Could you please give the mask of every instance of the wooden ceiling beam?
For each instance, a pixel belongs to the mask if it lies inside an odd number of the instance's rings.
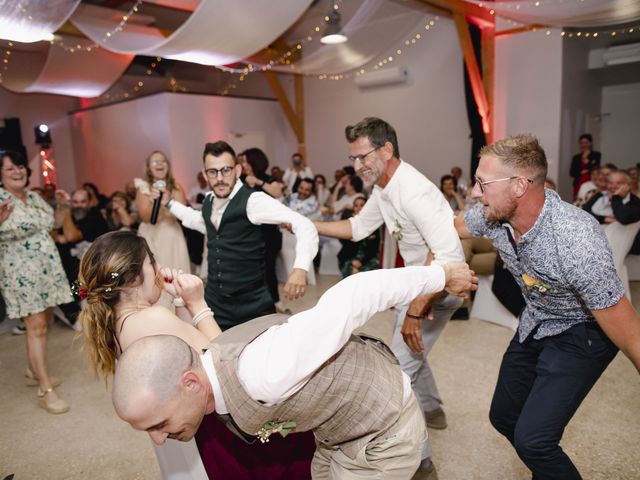
[[[472,17],[480,24],[481,28],[491,25],[495,25],[495,15],[491,15],[488,10],[477,5],[460,0],[418,0],[422,3],[451,12],[451,14],[458,14]]]
[[[482,119],[483,129],[486,136],[487,143],[490,143],[492,132],[490,118],[491,116],[490,107],[484,85],[482,76],[480,72],[467,21],[464,14],[459,13],[454,13],[454,20],[463,54],[465,65],[469,78],[474,98],[478,108],[478,111]]]
[[[291,105],[284,90],[281,85],[277,76],[273,71],[267,70],[262,72],[276,96],[281,107],[298,141],[299,147],[304,147],[304,137],[305,139],[303,121],[298,116],[296,112],[299,108],[294,109]]]

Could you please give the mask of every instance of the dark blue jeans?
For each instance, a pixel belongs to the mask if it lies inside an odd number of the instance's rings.
[[[521,344],[516,333],[504,355],[490,410],[490,420],[493,426],[509,440],[522,460],[533,473],[533,480],[572,480],[581,478],[579,472],[559,445],[564,429],[589,391],[614,357],[618,350],[594,321],[577,325],[560,334],[538,340],[533,339],[533,333]]]

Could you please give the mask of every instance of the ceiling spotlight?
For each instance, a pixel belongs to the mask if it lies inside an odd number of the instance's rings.
[[[45,124],[41,124],[38,126],[38,130],[42,133],[47,133],[49,131],[49,127]]]
[[[329,45],[344,43],[348,40],[347,36],[342,33],[342,28],[340,24],[341,20],[341,16],[339,12],[334,9],[327,15],[328,17],[327,26],[323,35],[320,40],[321,43]]]

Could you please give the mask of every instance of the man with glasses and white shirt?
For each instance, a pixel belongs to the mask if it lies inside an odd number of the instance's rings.
[[[396,133],[392,126],[380,118],[368,117],[345,131],[354,168],[367,186],[373,186],[371,197],[359,214],[347,220],[331,222],[314,222],[320,235],[358,241],[368,236],[384,223],[392,236],[398,241],[400,253],[406,266],[423,265],[430,262],[441,265],[465,261],[464,253],[453,223],[453,212],[438,188],[411,165],[400,159]],[[446,417],[441,407],[442,401],[426,357],[448,321],[461,304],[460,298],[441,292],[415,298],[412,302],[396,308],[396,324],[391,347],[410,379],[419,404],[425,414],[427,426],[433,428],[446,428]],[[428,440],[423,451],[421,466],[414,479],[437,478],[431,459],[431,450]]]
[[[254,191],[239,180],[242,169],[231,146],[225,142],[206,143],[203,155],[205,176],[212,190],[205,198],[202,211],[192,209],[168,198],[166,205],[185,227],[206,233],[208,252],[208,272],[205,298],[222,330],[226,329],[262,315],[276,312],[265,281],[264,239],[261,224],[291,224],[293,232],[297,238],[294,267],[284,288],[285,296],[292,299],[304,296],[307,272],[318,249],[318,235],[311,221],[286,207],[265,193]]]

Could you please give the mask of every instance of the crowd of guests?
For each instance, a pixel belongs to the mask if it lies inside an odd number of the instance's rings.
[[[275,264],[287,230],[296,235],[295,255],[282,293],[291,300],[304,295],[310,268],[318,263],[318,233],[341,241],[338,264],[343,277],[380,268],[382,238],[394,238],[407,265],[422,267],[425,261],[446,264],[423,275],[443,273],[448,285],[453,268],[471,278],[458,237],[487,235],[504,255],[511,272],[519,260],[508,256],[516,242],[499,224],[515,221],[493,204],[496,198],[484,194],[489,185],[513,183],[502,190],[506,199],[521,204],[530,229],[549,220],[541,206],[546,205],[593,228],[595,240],[604,238],[598,227],[583,211],[561,204],[552,181],[546,177],[546,158],[536,139],[524,134],[484,148],[477,176],[468,182],[459,166],[440,178],[440,189],[408,163],[400,160],[395,130],[381,119],[369,118],[345,130],[354,163],[336,171],[331,186],[323,175],[314,175],[301,153],[293,153],[289,168],[271,167],[264,151],[253,147],[238,154],[224,141],[205,144],[202,171],[189,192],[174,179],[169,158],[161,151],[152,151],[145,160],[142,175],[108,197],[90,182],[69,193],[50,185],[29,190],[29,164],[19,153],[3,152],[0,182],[0,286],[8,317],[22,319],[27,342],[26,384],[38,387],[39,405],[51,414],[66,413],[71,407],[55,391],[61,380],[50,374],[47,363],[46,332],[52,313],[83,333],[93,368],[109,378],[127,348],[147,335],[174,335],[199,352],[223,331],[284,309],[279,294]],[[458,294],[475,283],[465,278],[463,287],[426,296],[404,293],[408,300],[396,310],[396,326],[391,347],[421,404],[412,407],[430,428],[446,428],[446,415],[425,355],[462,301]],[[620,171],[611,163],[601,166],[602,155],[592,150],[592,137],[587,134],[580,136],[581,153],[574,157],[571,168],[575,202],[605,226],[618,224],[639,228],[638,168]],[[308,470],[314,446],[312,435],[299,433],[281,449],[276,445],[250,449],[222,427],[224,419],[211,416],[201,429],[218,432],[208,436],[200,454],[216,458],[233,450],[242,463],[219,465],[214,477],[228,478],[239,473],[257,475],[250,457],[257,454],[256,469],[264,468],[266,457],[287,468]],[[521,142],[537,160],[517,176],[502,175],[512,158],[505,154],[504,165],[489,162],[512,142]],[[421,432],[415,432],[424,444],[418,472],[427,475],[435,472],[429,446]],[[512,426],[504,424],[506,410],[492,407],[492,424],[509,439]],[[144,428],[158,445],[168,438],[160,428]],[[405,381],[390,393],[413,398]],[[170,438],[188,439],[195,435],[195,431],[172,431]],[[524,208],[532,200],[540,207],[534,216]],[[522,458],[534,470],[542,468],[535,459]],[[535,322],[525,315],[520,328],[530,328]],[[509,197],[509,191],[522,192],[520,201]],[[347,280],[365,282],[374,273]],[[599,312],[599,321],[606,325],[609,318]],[[614,329],[607,333],[623,345]],[[485,210],[475,204],[482,196]],[[548,286],[537,282],[541,294]],[[614,306],[593,307],[597,312]],[[535,254],[530,262],[542,262]],[[501,373],[501,382],[511,382]]]

